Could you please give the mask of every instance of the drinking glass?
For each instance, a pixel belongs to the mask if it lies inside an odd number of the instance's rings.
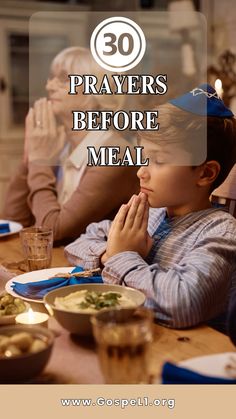
[[[53,232],[51,229],[39,227],[31,227],[23,229],[20,233],[20,236],[24,257],[27,263],[29,271],[38,270],[42,269],[49,268],[51,264],[53,243]]]
[[[153,339],[153,313],[149,310],[144,308],[140,308],[133,312],[128,309],[121,309],[104,311],[92,317],[92,321],[93,333],[98,346],[98,353],[102,370],[107,384],[128,384],[151,383],[152,377],[150,370],[150,350]]]

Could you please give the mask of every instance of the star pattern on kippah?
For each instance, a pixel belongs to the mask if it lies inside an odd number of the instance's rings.
[[[195,88],[191,91],[189,92],[194,96],[201,95],[199,94],[204,94],[207,98],[211,98],[214,97],[220,100],[222,99],[218,96],[218,95],[216,91],[213,93],[211,93],[202,89],[198,87],[196,88]]]

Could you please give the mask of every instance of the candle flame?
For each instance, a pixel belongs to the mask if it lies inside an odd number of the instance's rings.
[[[221,79],[216,79],[215,84],[215,89],[217,94],[219,98],[222,98],[223,94],[222,82]]]
[[[222,83],[221,79],[216,79],[215,84],[215,90],[217,91],[222,89]]]
[[[29,322],[32,322],[34,320],[35,314],[34,316],[34,311],[30,308],[29,307],[28,314]]]

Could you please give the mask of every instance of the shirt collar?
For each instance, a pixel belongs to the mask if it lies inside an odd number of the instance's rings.
[[[205,209],[197,211],[192,212],[181,216],[168,217],[166,210],[166,208],[150,208],[149,213],[149,220],[148,233],[152,236],[156,230],[158,226],[162,221],[166,220],[171,227],[176,227],[181,224],[187,226],[201,219],[209,214],[216,212],[228,212],[221,208],[216,208],[212,207]]]

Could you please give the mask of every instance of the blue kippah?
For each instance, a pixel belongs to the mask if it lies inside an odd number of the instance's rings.
[[[224,103],[217,93],[215,89],[211,85],[207,84],[202,84],[191,91],[183,95],[169,101],[173,105],[182,109],[188,112],[202,116],[210,116],[226,118],[227,117],[233,117],[234,115],[230,109],[226,107]]]

